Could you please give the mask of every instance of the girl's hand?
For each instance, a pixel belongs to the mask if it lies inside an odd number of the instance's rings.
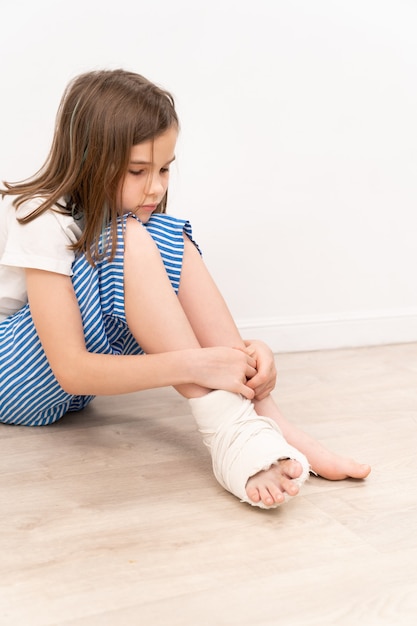
[[[253,357],[256,361],[256,373],[247,382],[247,386],[254,390],[256,400],[261,400],[268,396],[275,388],[277,373],[273,354],[269,347],[264,342],[257,340],[244,341],[247,354]]]
[[[250,400],[254,399],[255,394],[254,390],[250,387],[248,381],[257,375],[255,358],[246,350],[223,347],[212,347],[193,350],[193,356],[198,358],[198,363],[193,367],[194,373],[194,383],[209,389],[220,389],[240,394]]]

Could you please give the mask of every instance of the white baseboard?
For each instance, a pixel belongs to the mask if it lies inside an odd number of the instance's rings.
[[[269,318],[245,320],[236,320],[237,325],[243,337],[248,339],[255,338],[265,341],[275,353],[293,352],[368,346],[401,343],[417,342],[417,308],[410,309],[349,313],[331,316],[306,316],[290,318]]]

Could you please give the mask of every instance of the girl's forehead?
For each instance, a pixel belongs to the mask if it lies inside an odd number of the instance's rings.
[[[146,162],[151,162],[161,160],[165,162],[173,159],[178,133],[177,128],[171,128],[153,139],[132,146],[130,154],[131,161]]]

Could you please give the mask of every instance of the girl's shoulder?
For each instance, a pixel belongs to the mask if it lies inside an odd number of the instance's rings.
[[[77,243],[82,234],[82,226],[68,213],[64,213],[58,206],[44,211],[37,215],[35,210],[39,209],[44,199],[40,198],[34,198],[22,203],[17,209],[11,201],[4,207],[5,213],[0,219],[0,226],[3,221],[4,229],[0,236],[0,264],[19,267],[31,267],[71,275],[71,267],[74,260],[74,254],[72,246]],[[35,213],[34,217],[30,219],[31,213]]]
[[[12,200],[11,202],[9,197],[8,209],[10,213],[14,212],[16,219],[22,219],[27,217],[34,212],[44,203],[46,199],[42,197],[35,197],[25,201],[17,207],[14,204]]]
[[[28,230],[38,231],[43,230],[53,233],[59,231],[63,231],[70,240],[71,243],[75,243],[81,236],[83,227],[82,220],[75,218],[70,212],[65,210],[66,203],[63,199],[51,207],[37,214],[38,210],[47,199],[43,197],[34,197],[21,203],[17,208],[10,199],[6,202],[5,211],[9,220],[17,223],[22,226],[28,226]]]

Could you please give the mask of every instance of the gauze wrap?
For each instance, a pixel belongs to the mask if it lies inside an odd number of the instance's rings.
[[[296,459],[303,467],[302,475],[293,481],[300,486],[309,476],[309,463],[304,455],[286,442],[275,422],[270,418],[258,416],[252,403],[243,397],[226,391],[218,390],[199,398],[189,399],[192,412],[204,441],[211,453],[214,474],[219,483],[242,501],[261,508],[273,508],[280,505],[265,506],[262,502],[253,503],[248,497],[245,489],[248,479],[260,471],[268,469],[282,459]],[[286,499],[291,497],[284,493]]]

